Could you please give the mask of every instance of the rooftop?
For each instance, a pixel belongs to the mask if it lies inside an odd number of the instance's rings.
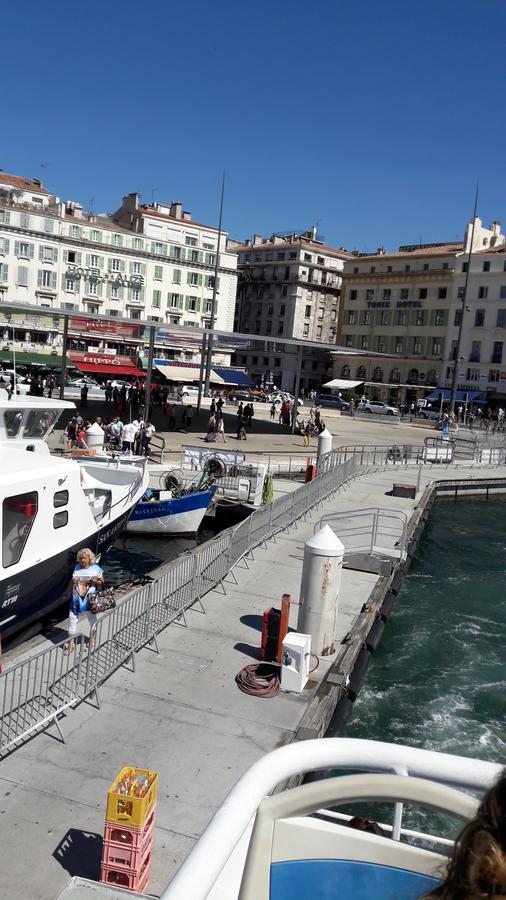
[[[48,195],[51,193],[48,190],[44,188],[42,182],[38,179],[34,179],[8,174],[0,171],[0,186],[3,185],[9,186],[15,189]]]

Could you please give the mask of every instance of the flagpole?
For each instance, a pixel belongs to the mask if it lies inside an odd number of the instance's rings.
[[[224,199],[225,173],[223,173],[221,191],[220,211],[219,216],[218,239],[215,262],[212,304],[208,339],[204,390],[204,396],[209,397],[209,389],[212,354],[214,339],[213,331],[215,323],[216,303],[217,297],[219,270],[219,259],[222,230],[223,207]]]
[[[459,326],[452,379],[449,411],[450,415],[454,414],[455,404],[456,400],[458,372],[462,339],[464,318],[465,312],[473,246],[477,209],[479,186],[479,182],[477,182],[472,223],[471,234],[468,253],[466,274],[463,292],[460,298],[462,302],[462,309]]]

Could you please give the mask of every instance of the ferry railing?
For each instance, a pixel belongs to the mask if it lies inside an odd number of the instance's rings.
[[[331,738],[295,742],[274,750],[260,758],[237,782],[216,812],[170,883],[162,893],[159,900],[205,900],[256,813],[262,800],[291,778],[314,770],[339,769],[375,773],[394,773],[406,777],[406,790],[409,796],[409,776],[414,776],[442,784],[483,792],[494,783],[502,770],[499,764],[406,746],[349,738]],[[402,832],[402,823],[393,823],[393,838],[398,840]]]

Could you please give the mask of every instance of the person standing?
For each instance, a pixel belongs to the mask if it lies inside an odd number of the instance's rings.
[[[246,441],[247,437],[245,428],[246,424],[246,419],[243,410],[241,409],[237,416],[237,429],[236,436],[237,440],[245,439]]]
[[[349,405],[349,410],[350,416],[351,418],[355,418],[355,401],[351,398]]]
[[[207,442],[216,442],[216,433],[217,429],[216,420],[214,413],[212,413],[209,420],[207,434],[204,440]]]
[[[226,442],[226,438],[224,426],[224,418],[221,412],[217,412],[216,418],[217,420],[217,440],[221,436],[223,442]]]
[[[77,561],[72,578],[72,586],[69,613],[69,626],[68,630],[69,640],[64,649],[64,655],[67,655],[75,649],[75,637],[80,616],[87,615],[90,619],[90,633],[89,646],[91,647],[95,644],[97,617],[90,612],[89,603],[90,597],[96,594],[97,588],[104,585],[103,571],[97,563],[94,553],[88,548],[83,548],[77,552]]]
[[[224,404],[223,398],[220,396],[217,402],[216,407],[217,412],[222,413],[222,409]]]
[[[270,419],[271,421],[275,420],[276,412],[276,405],[274,401],[271,405],[270,410]]]
[[[83,407],[87,407],[88,388],[86,383],[85,382],[81,388],[81,406]]]
[[[147,421],[146,421],[143,433],[142,440],[142,448],[143,454],[147,457],[149,457],[150,451],[150,444],[152,436],[155,432],[155,428],[153,424]]]
[[[216,413],[216,402],[214,397],[213,396],[210,406],[210,414],[213,415]]]
[[[303,433],[304,445],[309,447],[312,431],[312,427],[311,420],[308,420],[305,425]]]
[[[191,430],[193,419],[194,412],[192,404],[189,404],[183,408],[183,419],[185,427],[187,432]]]
[[[132,421],[131,423],[125,424],[122,431],[122,452],[132,454],[138,429],[138,424]]]

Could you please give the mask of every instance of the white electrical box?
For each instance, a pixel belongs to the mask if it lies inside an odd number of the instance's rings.
[[[300,692],[304,689],[308,679],[310,663],[311,635],[293,632],[287,634],[282,644],[281,685],[282,690]]]

